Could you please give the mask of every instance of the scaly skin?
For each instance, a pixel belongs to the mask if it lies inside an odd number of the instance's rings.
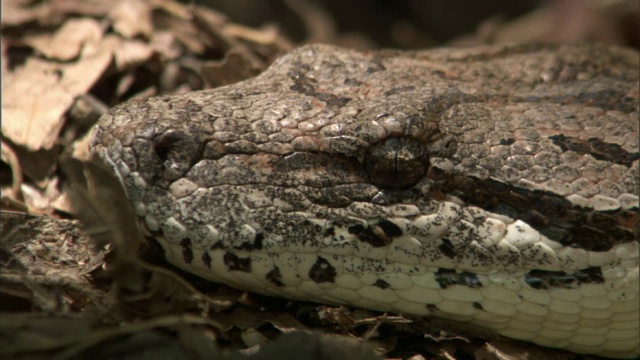
[[[102,118],[94,131],[92,147],[95,156],[110,167],[121,180],[147,235],[159,243],[170,263],[205,278],[264,294],[469,322],[505,336],[572,351],[624,358],[639,356],[638,258],[639,204],[638,53],[632,50],[591,46],[539,47],[521,46],[403,52],[383,51],[362,53],[328,46],[304,46],[280,59],[260,76],[228,87],[124,103]]]

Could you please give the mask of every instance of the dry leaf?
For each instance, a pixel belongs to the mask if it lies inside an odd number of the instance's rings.
[[[112,56],[109,50],[88,56],[83,56],[76,62],[68,65],[45,61],[35,58],[30,58],[25,65],[16,71],[11,82],[3,88],[2,107],[2,133],[14,143],[33,151],[41,149],[51,149],[57,140],[58,134],[64,124],[64,115],[74,102],[76,96],[86,93],[102,74],[111,61]]]
[[[49,62],[34,58],[30,58],[25,65],[15,72],[12,81],[3,88],[2,107],[2,134],[14,143],[35,151],[41,149],[51,149],[57,139],[58,134],[63,125],[63,115],[73,102],[73,96],[60,87],[59,66]]]
[[[80,18],[78,19],[70,19],[53,35],[44,34],[44,35],[28,37],[25,42],[48,58],[64,61],[69,61],[77,58],[81,53],[83,46],[88,43],[97,44],[101,39],[103,34],[103,30],[100,24],[96,20],[88,18]]]
[[[127,39],[131,39],[137,36],[141,36],[148,38],[151,34],[153,30],[153,25],[151,15],[152,5],[149,1],[133,0],[122,0],[117,2],[110,12],[109,16],[113,22],[113,27],[116,32]]]

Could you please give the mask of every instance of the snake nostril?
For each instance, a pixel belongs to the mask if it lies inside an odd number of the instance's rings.
[[[154,151],[163,164],[165,169],[164,174],[169,180],[177,178],[190,169],[197,159],[201,157],[203,147],[201,143],[185,132],[173,130],[170,130],[157,137],[154,141]]]
[[[397,189],[404,189],[416,184],[426,173],[429,167],[429,155],[425,145],[419,141],[409,138],[389,138],[370,146],[365,153],[363,164],[364,168],[372,183],[382,188]]]
[[[163,161],[167,160],[172,149],[178,141],[179,143],[182,134],[174,131],[169,131],[164,133],[157,138],[154,143],[154,149],[157,156]]]

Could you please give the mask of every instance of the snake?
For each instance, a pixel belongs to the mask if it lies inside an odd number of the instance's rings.
[[[276,60],[266,71],[251,79],[219,88],[133,100],[115,106],[98,121],[91,136],[91,156],[114,174],[124,188],[144,235],[159,248],[169,263],[205,279],[265,295],[460,322],[510,338],[578,353],[630,359],[640,356],[639,283],[640,184],[639,175],[639,58],[637,50],[599,45],[499,45],[407,51],[395,50],[359,51],[317,44],[302,46]]]

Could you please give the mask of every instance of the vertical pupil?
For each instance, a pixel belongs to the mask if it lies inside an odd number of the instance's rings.
[[[382,188],[393,189],[404,189],[416,184],[426,173],[429,166],[429,157],[425,144],[410,138],[388,138],[370,146],[365,153],[363,164],[364,169],[372,183]]]

